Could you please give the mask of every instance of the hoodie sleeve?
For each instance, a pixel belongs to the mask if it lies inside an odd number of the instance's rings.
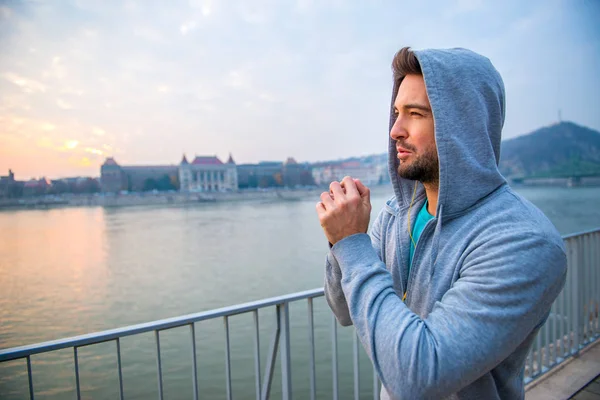
[[[426,319],[421,319],[402,302],[393,289],[391,276],[373,249],[367,235],[358,234],[345,238],[333,246],[332,252],[339,263],[342,276],[341,284],[350,315],[359,337],[388,393],[394,398],[442,398],[455,393],[492,369],[513,352],[545,318],[554,300],[564,285],[566,274],[566,255],[562,246],[536,234],[523,233],[490,238],[474,248],[464,259],[460,277],[435,306]]]
[[[352,320],[349,313],[348,306],[341,284],[342,274],[339,264],[335,257],[331,248],[327,255],[325,267],[325,280],[324,289],[325,297],[329,306],[339,322],[343,326],[348,326],[352,325]],[[380,232],[381,220],[383,216],[383,210],[372,224],[370,238],[372,247],[379,260],[381,260],[380,247]]]

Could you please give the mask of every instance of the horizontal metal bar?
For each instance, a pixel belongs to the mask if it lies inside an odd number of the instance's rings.
[[[595,233],[600,232],[600,229],[598,228],[580,232],[578,232],[562,236],[563,241],[564,240],[579,236]]]
[[[324,288],[319,288],[286,295],[212,310],[165,319],[109,330],[51,341],[0,350],[0,362],[14,360],[26,357],[30,355],[67,348],[78,347],[106,342],[127,336],[143,333],[174,328],[183,326],[200,321],[239,314],[283,303],[324,296]]]

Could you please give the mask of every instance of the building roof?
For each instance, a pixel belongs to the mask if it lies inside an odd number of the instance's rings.
[[[231,152],[229,155],[229,160],[228,158],[227,164],[235,164],[235,162],[233,158]]]
[[[118,164],[113,157],[108,157],[105,161],[103,165],[119,166],[118,165]]]
[[[190,164],[195,165],[223,165],[223,163],[215,156],[196,156],[192,163]]]
[[[161,171],[166,172],[171,171],[177,171],[178,166],[174,165],[131,165],[129,166],[122,166],[122,170],[127,172],[144,171],[150,172],[151,171]]]
[[[45,178],[40,178],[39,180],[33,179],[30,180],[24,183],[24,187],[26,188],[30,188],[45,187],[50,185],[49,179]]]
[[[185,154],[184,154],[182,159],[180,163],[180,165],[188,165],[189,163],[187,159]]]

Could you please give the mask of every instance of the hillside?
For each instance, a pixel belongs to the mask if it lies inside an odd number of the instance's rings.
[[[600,175],[600,132],[569,122],[562,122],[553,125],[541,128],[531,133],[502,142],[500,169],[503,174],[508,177],[559,177]]]
[[[600,176],[600,132],[569,122],[563,122],[544,127],[525,135],[503,141],[501,151],[500,170],[505,177],[512,178],[546,178]],[[386,163],[387,153],[338,160],[334,162],[359,161],[368,164],[375,164]],[[334,161],[322,162],[329,163]]]

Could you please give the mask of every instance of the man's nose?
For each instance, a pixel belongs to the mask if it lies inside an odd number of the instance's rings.
[[[401,138],[406,138],[407,136],[407,132],[403,125],[403,121],[401,117],[399,116],[395,121],[390,132],[390,136],[393,140],[397,140]]]

